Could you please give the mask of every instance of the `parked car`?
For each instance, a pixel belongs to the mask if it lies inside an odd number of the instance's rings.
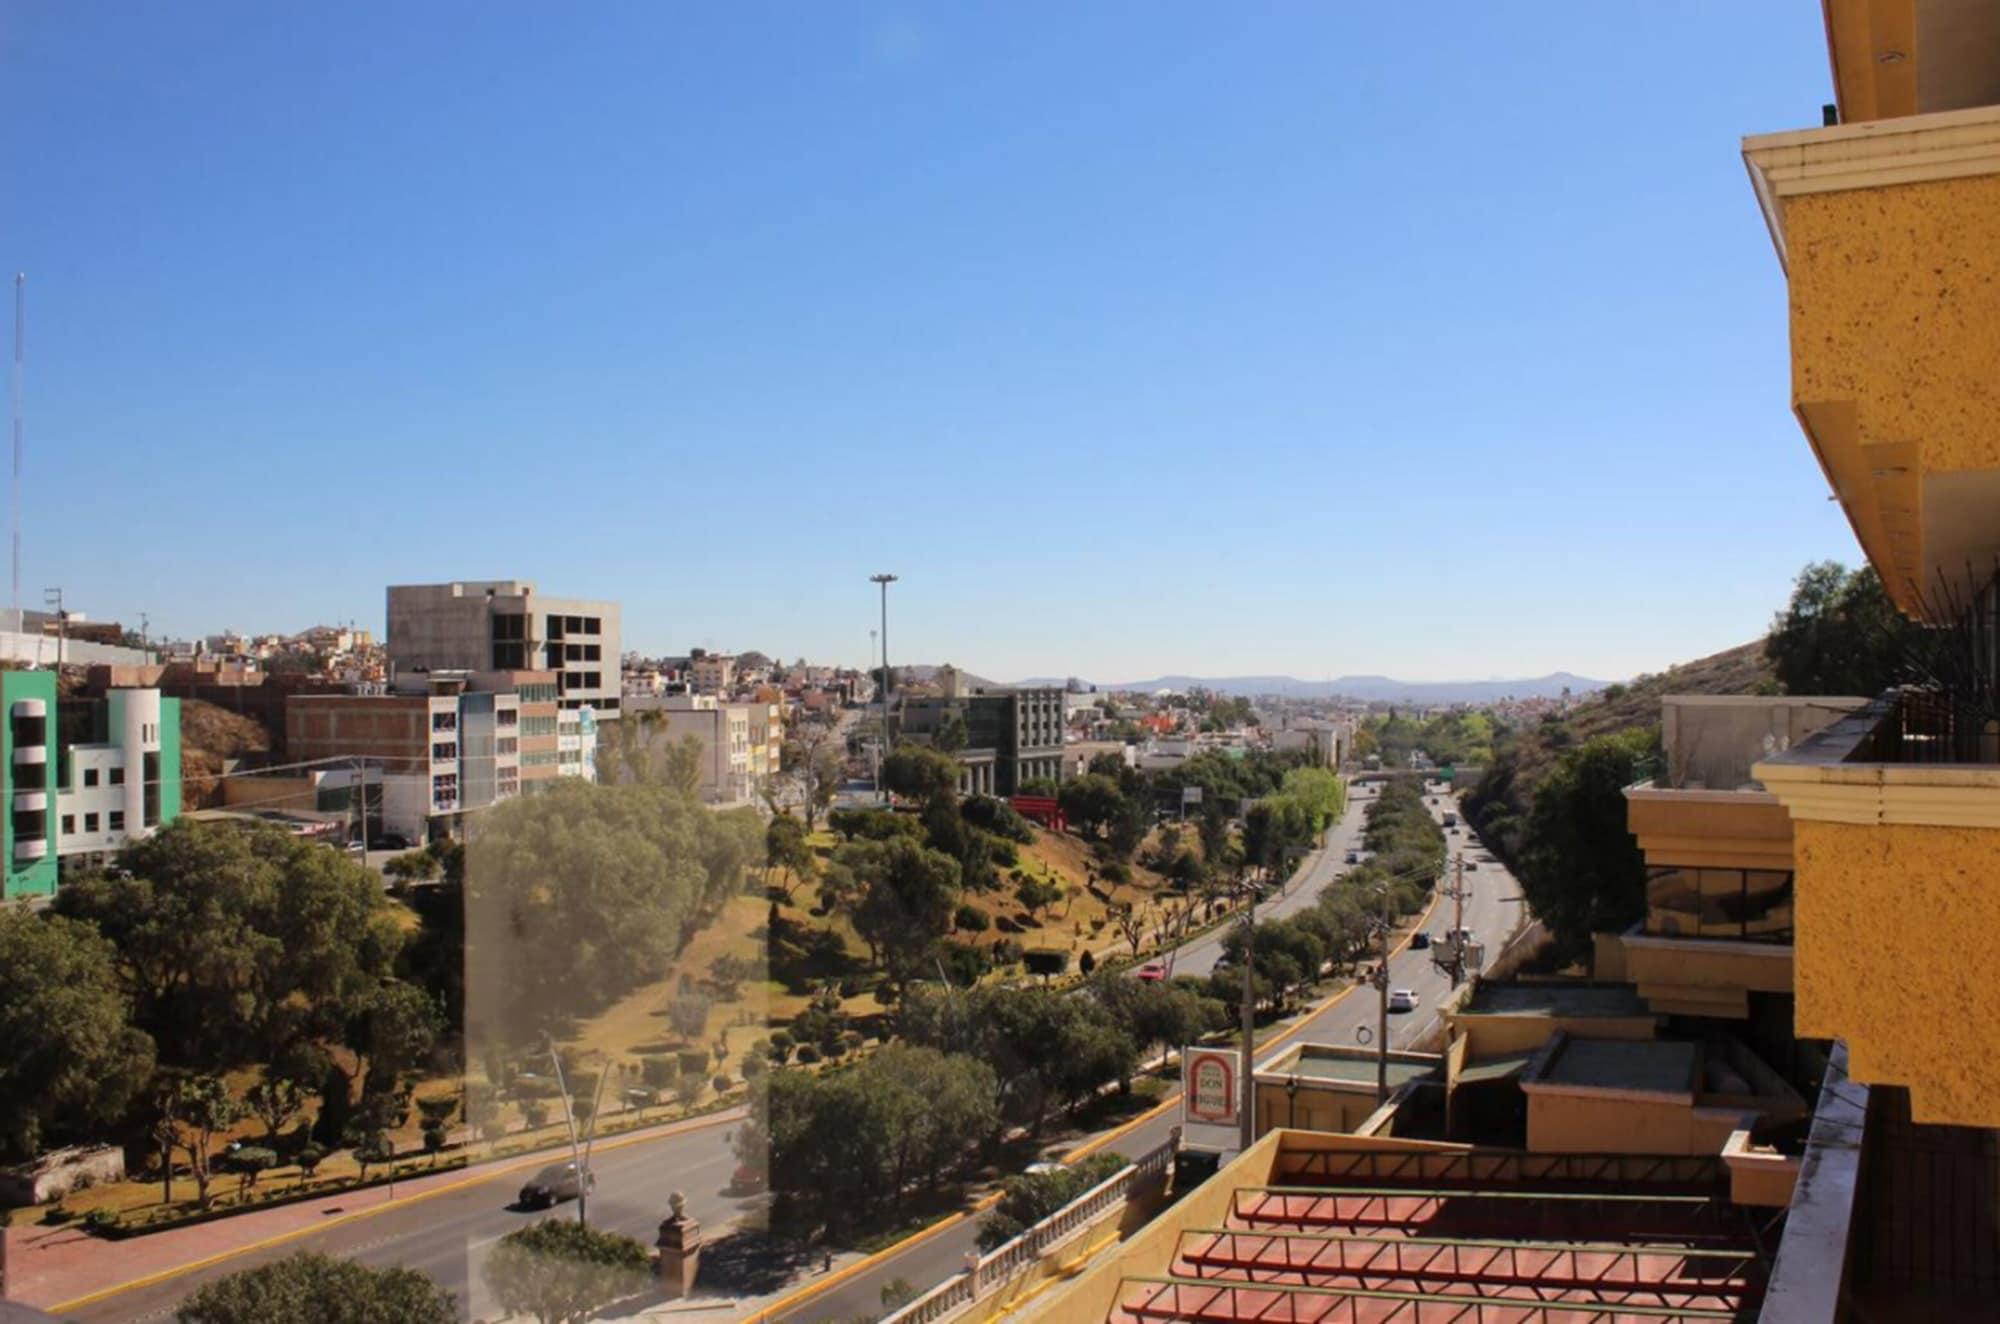
[[[1360,862],[1360,856],[1358,851],[1350,850],[1345,853],[1345,863],[1349,865],[1353,865]]]
[[[1389,996],[1388,1007],[1389,1012],[1413,1012],[1419,1005],[1419,999],[1414,991],[1406,988],[1392,990]]]
[[[1466,861],[1464,864],[1464,870],[1467,872],[1476,872],[1478,868],[1478,861]]]
[[[742,1194],[754,1193],[763,1189],[766,1182],[766,1174],[761,1170],[745,1163],[737,1166],[733,1173],[730,1185],[731,1191]]]
[[[579,1198],[586,1189],[595,1189],[594,1174],[585,1171],[580,1178],[577,1164],[572,1161],[548,1166],[539,1171],[519,1192],[518,1203],[524,1209],[544,1209],[566,1200]]]
[[[385,850],[404,851],[412,849],[412,843],[404,835],[393,833],[381,833],[370,839],[369,850]]]
[[[1412,934],[1410,946],[1414,949],[1424,949],[1430,947],[1432,942],[1430,934],[1424,931],[1417,931]]]
[[[1167,973],[1164,962],[1155,960],[1145,963],[1136,973],[1136,977],[1142,981],[1155,982],[1165,980]]]

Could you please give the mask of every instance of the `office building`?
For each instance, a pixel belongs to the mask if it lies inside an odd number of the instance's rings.
[[[0,787],[8,807],[0,843],[5,899],[52,895],[63,872],[105,866],[123,846],[176,819],[181,813],[180,702],[151,689],[119,688],[94,698],[60,699],[54,671],[0,671],[0,703],[7,715],[0,747]]]

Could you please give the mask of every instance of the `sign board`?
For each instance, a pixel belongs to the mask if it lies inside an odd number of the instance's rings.
[[[1203,797],[1203,787],[1198,785],[1191,785],[1182,787],[1181,800],[1183,805],[1193,805],[1202,803]]]
[[[1187,1124],[1236,1125],[1239,1119],[1240,1091],[1238,1087],[1240,1056],[1237,1050],[1187,1047],[1182,1050],[1183,1082],[1183,1118]]]

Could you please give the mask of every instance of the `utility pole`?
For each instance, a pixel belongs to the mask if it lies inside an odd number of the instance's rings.
[[[1453,954],[1451,969],[1451,983],[1455,990],[1463,980],[1466,955],[1466,944],[1463,937],[1463,908],[1465,892],[1463,881],[1463,854],[1454,854],[1453,867],[1453,881],[1446,894],[1453,898],[1455,905],[1455,916],[1452,936]]]
[[[1376,888],[1382,900],[1382,913],[1376,924],[1380,936],[1381,952],[1375,980],[1378,993],[1377,1062],[1377,1106],[1387,1101],[1388,1095],[1387,1071],[1389,1044],[1388,1012],[1389,986],[1389,953],[1388,886],[1384,884]]]
[[[880,737],[878,743],[877,791],[883,802],[887,804],[887,795],[880,781],[880,759],[885,756],[889,732],[889,701],[892,675],[888,658],[886,614],[887,587],[898,580],[897,574],[879,573],[870,577],[871,582],[879,585],[881,602],[881,710],[882,716]]]
[[[1253,889],[1245,889],[1243,927],[1243,986],[1241,998],[1240,1129],[1240,1150],[1246,1152],[1255,1143],[1255,1085],[1253,1061],[1255,1048],[1254,1037],[1254,949],[1255,893]]]

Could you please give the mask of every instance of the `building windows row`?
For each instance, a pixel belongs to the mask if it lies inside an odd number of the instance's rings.
[[[499,738],[496,742],[496,750],[499,755],[510,755],[518,752],[518,741],[516,737],[509,736]]]
[[[553,716],[538,716],[523,717],[519,728],[521,736],[545,736],[557,734],[557,718]]]
[[[458,792],[458,777],[454,774],[444,774],[433,777],[433,804],[435,809],[449,809],[455,804]]]
[[[456,713],[447,711],[433,712],[431,727],[434,732],[456,731]]]
[[[456,743],[434,743],[431,753],[433,761],[443,762],[456,760],[458,756],[458,747]]]
[[[493,616],[491,636],[494,641],[520,642],[526,639],[526,616],[520,613],[497,613]]]
[[[521,767],[534,767],[549,766],[557,763],[557,752],[552,750],[538,750],[522,754],[520,761]]]
[[[497,725],[503,727],[513,727],[517,725],[519,718],[518,710],[514,708],[498,708],[495,715]]]

